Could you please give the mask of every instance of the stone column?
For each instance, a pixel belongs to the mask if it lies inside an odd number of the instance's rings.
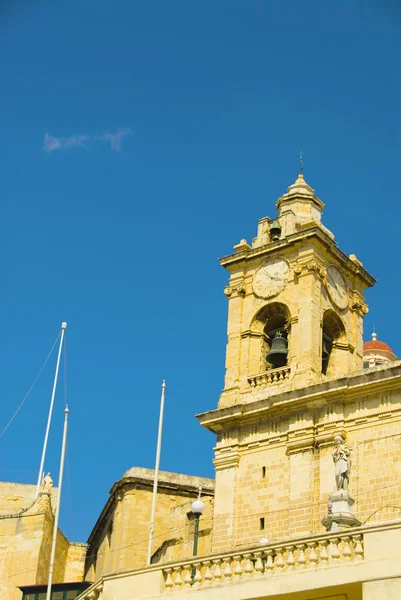
[[[238,446],[228,453],[220,456],[217,450],[214,462],[216,468],[215,491],[214,518],[212,548],[213,553],[227,550],[233,547],[234,537],[234,511],[236,491],[236,480],[239,457]]]

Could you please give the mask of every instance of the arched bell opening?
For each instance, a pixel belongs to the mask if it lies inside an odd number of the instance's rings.
[[[282,367],[288,364],[288,349],[290,333],[290,313],[287,306],[281,303],[275,302],[264,307],[258,312],[253,321],[252,326],[252,331],[260,333],[261,347],[261,354],[260,367],[261,371]]]
[[[330,375],[332,370],[334,372],[334,365],[336,344],[340,339],[345,337],[345,328],[341,319],[333,310],[329,309],[323,314],[322,333],[322,350],[321,354],[322,360],[322,373],[325,375]]]

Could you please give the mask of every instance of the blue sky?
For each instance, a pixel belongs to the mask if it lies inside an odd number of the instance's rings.
[[[132,465],[153,467],[161,381],[167,379],[165,423],[161,468],[213,477],[213,435],[201,429],[193,414],[215,408],[223,384],[227,301],[222,292],[228,276],[216,261],[243,237],[252,240],[260,217],[275,215],[274,202],[298,176],[298,152],[303,149],[306,180],[326,204],[324,220],[345,253],[355,253],[379,282],[366,296],[371,310],[365,321],[366,338],[373,329],[401,355],[399,194],[401,81],[399,73],[401,10],[396,0],[295,1],[175,0],[153,2],[72,0],[68,3],[5,1],[0,9],[1,95],[0,181],[3,282],[1,335],[0,428],[5,425],[24,396],[57,335],[62,321],[67,320],[67,395],[71,413],[61,524],[69,538],[84,542],[116,480]],[[54,354],[30,396],[0,442],[0,479],[35,483],[56,359]],[[64,381],[62,368],[46,467],[57,478],[63,416]]]

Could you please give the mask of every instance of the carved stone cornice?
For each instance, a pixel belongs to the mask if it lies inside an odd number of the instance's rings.
[[[348,351],[354,354],[355,348],[351,343],[347,342],[342,342],[337,340],[333,342],[332,347],[335,348],[342,350]]]
[[[336,435],[340,435],[345,441],[347,437],[347,432],[344,427],[344,423],[342,419],[339,421],[320,424],[316,425],[315,440],[315,447],[322,448],[335,445],[334,438]]]
[[[326,270],[324,266],[318,261],[314,259],[312,259],[307,263],[306,268],[307,266],[308,271],[315,272],[322,280],[326,275]]]
[[[258,247],[253,248],[247,252],[241,252],[226,256],[220,259],[221,265],[231,271],[237,270],[241,265],[245,268],[250,261],[254,261],[271,256],[282,255],[285,250],[295,250],[299,246],[305,247],[305,244],[309,243],[322,249],[328,256],[329,261],[337,263],[358,278],[364,287],[369,287],[375,284],[375,280],[361,265],[357,264],[338,248],[335,242],[319,226],[314,226],[290,235],[274,244],[268,244]]]
[[[315,272],[322,280],[326,275],[326,269],[322,263],[313,258],[309,260],[309,261],[305,263],[297,262],[292,265],[292,269],[295,275],[299,277],[303,274],[307,274],[311,272]]]
[[[288,432],[287,451],[288,454],[292,454],[308,450],[312,450],[315,445],[315,427],[311,426],[303,428],[297,430]]]
[[[240,337],[244,339],[245,338],[251,337],[256,338],[262,338],[264,337],[264,333],[262,332],[253,331],[249,329],[242,332],[241,331]]]
[[[238,466],[240,457],[238,445],[235,445],[235,447],[223,447],[216,450],[215,458],[213,460],[215,467],[216,471],[232,468],[236,468]]]
[[[238,282],[235,283],[235,284],[227,286],[224,289],[224,294],[229,298],[240,296],[242,296],[242,297],[246,295],[246,290],[245,283],[242,281]]]
[[[246,402],[237,403],[196,415],[202,425],[214,433],[219,433],[227,429],[239,426],[245,423],[257,422],[273,415],[283,415],[293,411],[300,407],[326,405],[328,400],[347,402],[352,402],[354,398],[358,398],[362,394],[373,394],[385,390],[400,389],[401,361],[397,361],[372,369],[364,369],[346,376],[284,391],[277,389],[268,392],[265,397]]]
[[[349,304],[352,311],[356,312],[362,317],[364,317],[369,311],[368,305],[364,302],[364,300],[363,296],[359,293],[355,291],[352,294],[352,296]]]

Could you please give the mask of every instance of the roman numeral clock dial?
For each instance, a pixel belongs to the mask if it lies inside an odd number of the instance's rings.
[[[326,281],[326,285],[329,296],[331,300],[338,308],[342,310],[346,308],[348,304],[348,300],[347,285],[344,277],[339,269],[335,265],[331,265],[327,268]]]
[[[284,260],[278,259],[280,260],[273,260],[266,263],[255,274],[253,282],[253,290],[256,295],[262,298],[268,298],[275,295],[284,289],[287,283],[289,274],[289,268],[288,263]]]

